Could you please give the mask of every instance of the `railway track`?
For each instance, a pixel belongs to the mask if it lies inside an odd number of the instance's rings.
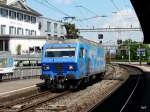
[[[25,112],[34,111],[34,109],[40,105],[49,101],[57,98],[70,93],[70,91],[68,91],[57,93],[53,93],[49,91],[45,91],[47,92],[43,92],[33,96],[27,97],[27,98],[15,101],[4,104],[3,107],[0,108],[0,112],[22,112],[27,111]]]
[[[65,109],[64,110],[68,108],[69,107],[65,107],[64,108],[64,103],[62,103],[63,105],[57,105],[57,103],[53,106],[53,103],[56,99],[57,101],[62,100],[63,102],[62,96],[64,97],[65,95],[65,97],[69,95],[70,98],[71,94],[68,94],[72,92],[71,91],[67,91],[56,93],[56,92],[54,93],[50,91],[45,91],[47,92],[43,92],[33,96],[27,97],[26,98],[15,101],[9,102],[2,105],[4,106],[0,108],[0,112],[33,112],[39,110],[41,112],[43,108],[43,110],[47,109],[45,108],[46,104],[49,104],[49,102],[53,102],[51,103],[52,105],[48,105],[47,110],[52,110],[57,108],[57,110],[61,109]],[[110,73],[107,73],[107,76],[110,76],[113,72],[113,76],[116,72],[116,67],[112,66],[110,66],[111,70],[110,69]],[[112,76],[109,78],[103,80],[109,80],[110,83],[107,84],[107,83],[104,85],[108,85],[112,82],[110,81],[116,80],[120,80],[118,81],[122,82],[122,80],[116,79],[111,78]],[[92,110],[96,107],[98,106],[93,104],[92,106],[88,106],[89,112],[91,108]],[[106,91],[106,94],[104,91],[104,94],[109,95],[107,96],[111,95]],[[65,106],[67,106],[69,102],[67,102]],[[50,106],[51,106],[53,107],[49,107]],[[42,104],[42,108],[41,106]],[[117,86],[116,87],[117,89]],[[114,88],[115,90],[115,87]]]
[[[104,75],[103,79],[106,80],[123,80],[127,78],[128,76],[128,75],[124,77],[118,76],[118,71],[120,71],[120,66],[117,64],[108,64],[107,66],[107,70],[110,71],[108,73]],[[123,69],[122,67],[122,71],[126,71],[126,68]],[[109,69],[110,70],[108,70],[108,69]]]
[[[109,64],[108,63],[106,71],[110,71],[106,74],[105,74],[103,78],[106,79],[113,79],[114,77],[113,76],[115,75],[116,71],[115,67],[113,65]]]
[[[131,92],[125,101],[121,108],[119,112],[123,112],[125,109],[130,100],[135,92],[136,88],[137,88],[140,81],[141,76],[142,72],[141,70],[135,67],[131,66],[123,65],[119,65],[120,67],[126,69],[128,71],[129,75],[137,75],[138,76],[135,84],[132,91]],[[86,112],[93,112],[97,107],[98,109],[99,105],[103,102],[99,102],[93,105],[90,105],[92,106],[88,108]],[[113,65],[112,68],[114,68]],[[112,71],[114,71],[113,69]]]
[[[132,75],[138,75],[137,80],[133,89],[127,99],[124,104],[120,110],[120,112],[123,112],[125,109],[130,100],[135,92],[135,91],[138,86],[140,82],[142,70],[138,69],[137,68],[132,66],[129,67],[122,65],[121,66],[127,69],[131,76]]]

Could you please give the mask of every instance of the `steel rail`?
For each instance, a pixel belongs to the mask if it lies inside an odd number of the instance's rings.
[[[120,110],[120,112],[124,112],[123,111],[130,100],[134,93],[140,81],[141,76],[142,75],[138,74],[138,79],[131,93],[127,99],[124,104]],[[125,69],[130,69],[128,68],[127,68]],[[137,71],[137,73],[138,73],[138,72]]]
[[[4,110],[18,104],[24,103],[33,99],[44,96],[45,95],[51,94],[50,93],[50,91],[44,91],[46,92],[42,92],[34,95],[29,96],[25,98],[21,98],[15,101],[11,101],[4,104],[2,106],[0,109],[0,112],[4,112],[2,111]]]
[[[33,103],[29,103],[30,100],[31,102],[35,100],[37,99],[35,98],[40,99],[41,97],[45,97],[43,96],[47,95],[51,93],[47,91],[45,92],[43,92],[39,94],[32,96],[26,99],[23,99],[23,101],[19,101],[21,100],[14,102],[13,101],[11,105],[11,102],[5,105],[3,106],[5,107],[0,108],[0,112],[6,112],[8,111],[6,110],[11,111],[15,110],[15,112],[23,112],[23,111],[32,109],[42,104],[43,103],[44,103],[51,100],[55,99],[71,92],[72,91],[66,91],[55,95],[50,97],[51,96],[41,99],[40,101],[36,102],[36,101]],[[27,105],[22,105],[22,107],[18,109],[13,109],[13,106],[18,105],[24,104],[22,103],[27,103]]]
[[[102,98],[103,99],[98,102],[99,103],[94,104],[87,109],[86,110],[85,112],[94,112],[94,108],[95,109],[100,105],[110,96],[119,88],[120,88],[120,86],[127,80],[123,80],[125,81],[122,81],[122,84],[121,82],[119,87],[117,86],[113,88],[113,91],[108,93],[106,92],[103,94],[107,94]],[[108,97],[105,97],[106,96]]]
[[[137,87],[140,80],[140,73],[138,79],[138,80],[136,84],[133,89],[133,90],[128,98],[125,103],[122,107],[120,111],[121,112],[124,110],[129,101]],[[100,101],[97,103],[89,107],[86,112],[91,112],[99,106],[105,99],[105,98],[101,101]],[[109,93],[106,95],[109,97],[112,93],[113,92]],[[129,68],[129,67],[121,67],[123,68],[127,70],[129,70],[126,68]],[[123,84],[127,79],[122,82]],[[131,68],[134,69],[130,66],[130,70]],[[137,73],[138,75],[139,70]],[[118,88],[113,88],[116,89]],[[135,67],[134,66],[134,68],[135,68]]]
[[[41,101],[33,103],[29,105],[25,106],[21,109],[16,111],[17,112],[23,112],[24,111],[33,109],[44,103],[48,102],[49,101],[57,98],[70,93],[70,91],[66,91],[66,92],[61,93],[54,96],[46,99],[42,99]]]

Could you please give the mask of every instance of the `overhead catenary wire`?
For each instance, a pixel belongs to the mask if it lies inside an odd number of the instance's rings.
[[[70,15],[63,11],[62,12],[62,8],[61,10],[52,4],[47,0],[34,0],[42,4],[47,7],[52,9],[57,12],[63,15],[70,17]]]
[[[86,22],[87,21],[83,21],[79,20],[81,21],[75,21],[78,23],[79,27],[77,28],[82,28],[82,24],[85,28],[85,25],[88,29],[88,24],[84,22]],[[85,15],[82,11],[82,10],[78,8],[79,12],[82,17],[86,16]],[[88,32],[84,32],[86,33],[87,36],[88,34]]]
[[[98,16],[98,14],[86,7],[81,5],[77,5],[76,7],[80,7],[86,10],[96,16]]]
[[[118,7],[114,1],[115,0],[110,0],[110,1],[114,7],[114,9],[115,7],[117,11],[120,11],[119,7]]]
[[[92,10],[82,5],[77,5],[74,7],[78,7],[79,9],[83,9],[87,12],[92,14],[93,15],[95,16],[87,17],[83,18],[75,19],[75,21],[79,22],[83,22],[88,21],[87,25],[88,23],[89,25],[89,20],[92,20],[92,22],[94,18],[95,19],[102,17],[108,17],[105,15],[100,16]],[[81,16],[83,17],[83,15]],[[92,27],[94,27],[93,25]]]
[[[84,21],[97,18],[99,17],[103,17],[101,16],[92,16],[94,17],[89,17],[80,19],[76,19],[76,21]]]

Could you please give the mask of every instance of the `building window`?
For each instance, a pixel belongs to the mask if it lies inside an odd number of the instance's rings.
[[[59,37],[56,35],[54,35],[54,37]]]
[[[0,51],[8,51],[9,49],[9,41],[7,40],[0,40]]]
[[[48,34],[49,38],[51,35],[52,34]]]
[[[57,33],[57,28],[58,24],[56,23],[54,23],[54,33]]]
[[[0,40],[0,51],[3,51],[3,40]]]
[[[5,40],[5,51],[9,51],[9,41],[7,40]]]
[[[8,10],[3,8],[1,8],[0,12],[2,17],[8,17]]]
[[[36,23],[36,17],[31,16],[31,23]]]
[[[31,36],[36,36],[36,31],[32,30],[31,31]]]
[[[0,31],[1,35],[5,35],[6,33],[6,25],[1,25],[1,27]]]
[[[9,11],[9,18],[14,19],[16,19],[16,12],[12,11]]]
[[[21,28],[17,28],[17,35],[23,35],[23,29]]]
[[[21,13],[17,13],[17,20],[23,21],[23,14]]]
[[[51,22],[47,22],[47,32],[51,32]]]
[[[24,21],[26,22],[30,22],[30,16],[26,15],[24,15]]]
[[[30,34],[30,30],[29,29],[25,29],[25,35],[29,36]]]
[[[16,33],[16,28],[12,26],[10,26],[9,29],[9,34],[11,35],[15,35]]]

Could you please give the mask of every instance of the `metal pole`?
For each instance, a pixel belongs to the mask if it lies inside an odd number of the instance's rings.
[[[139,53],[139,64],[141,67],[141,50]],[[141,47],[139,42],[139,44],[139,50]]]
[[[130,41],[129,39],[128,46],[128,54],[129,58],[128,56],[129,61],[129,65],[131,61],[131,57],[130,54],[131,56],[130,49]]]
[[[109,52],[110,64],[111,62],[111,52],[109,47]]]

